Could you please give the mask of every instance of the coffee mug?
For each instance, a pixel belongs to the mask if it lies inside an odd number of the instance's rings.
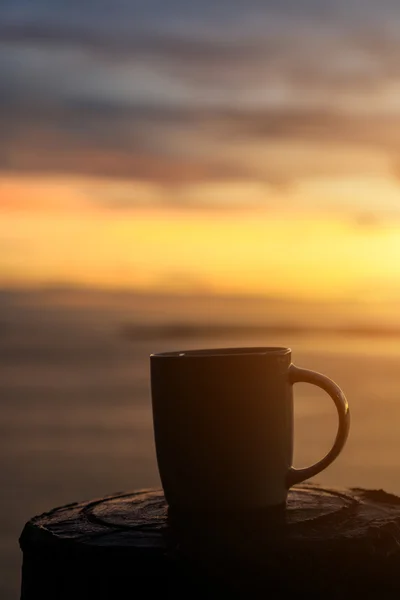
[[[348,436],[350,420],[348,403],[342,390],[325,375],[292,365],[290,348],[270,347],[253,347],[180,351],[155,354],[150,356],[153,418],[158,467],[167,503],[174,511],[251,510],[285,505],[290,487],[316,475],[332,463],[342,450]],[[296,469],[292,466],[293,452],[293,398],[292,385],[297,382],[306,382],[319,386],[329,394],[335,403],[339,418],[338,432],[332,448],[322,460],[307,468]]]

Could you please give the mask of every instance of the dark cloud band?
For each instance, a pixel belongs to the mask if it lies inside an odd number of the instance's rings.
[[[399,82],[397,60],[400,36],[391,24],[400,14],[400,5],[384,0],[377,12],[375,3],[365,0],[361,11],[357,2],[308,0],[299,4],[297,0],[230,2],[196,4],[179,0],[168,3],[158,1],[85,3],[53,1],[52,6],[26,0],[5,0],[0,9],[0,170],[101,174],[101,176],[131,178],[175,186],[189,182],[246,179],[258,179],[275,185],[290,184],[302,175],[298,165],[252,164],[247,155],[249,148],[269,147],[279,143],[300,143],[315,149],[316,160],[319,146],[367,149],[384,154],[397,166],[400,143],[396,109],[390,114],[379,108],[379,95],[395,89]],[[233,161],[231,148],[237,152]]]

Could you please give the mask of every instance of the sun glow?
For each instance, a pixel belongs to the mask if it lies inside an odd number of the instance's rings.
[[[90,182],[81,180],[47,180],[44,184],[36,179],[37,191],[32,179],[8,180],[1,182],[2,197],[0,227],[0,276],[3,283],[23,284],[66,283],[107,287],[124,287],[165,290],[206,289],[218,293],[263,293],[312,298],[338,298],[368,293],[382,296],[399,287],[400,277],[400,227],[397,223],[361,225],[342,215],[319,211],[314,202],[314,209],[302,212],[297,208],[302,198],[292,196],[291,210],[284,208],[248,210],[242,207],[229,210],[214,208],[193,208],[189,210],[145,204],[129,210],[95,209],[84,192]],[[310,188],[299,189],[296,196],[304,192],[310,200]]]

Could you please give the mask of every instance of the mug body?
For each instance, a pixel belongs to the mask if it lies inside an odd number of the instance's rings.
[[[287,497],[287,477],[293,459],[293,409],[292,386],[289,381],[288,373],[291,362],[291,350],[286,348],[255,347],[181,351],[151,355],[151,386],[154,430],[158,467],[167,502],[170,508],[182,511],[202,510],[206,511],[256,509],[284,505]]]

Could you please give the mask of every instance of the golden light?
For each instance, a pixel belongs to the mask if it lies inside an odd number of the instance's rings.
[[[300,187],[292,195],[282,209],[261,208],[257,210],[210,208],[165,208],[149,205],[151,197],[150,188],[143,188],[147,201],[131,210],[96,209],[85,192],[94,182],[84,179],[36,180],[22,179],[2,181],[3,207],[0,223],[0,236],[6,246],[0,256],[0,275],[3,282],[17,284],[66,283],[104,287],[126,287],[144,289],[188,289],[207,288],[218,293],[254,294],[259,293],[310,298],[341,298],[369,287],[384,295],[396,280],[400,280],[400,226],[395,223],[390,226],[362,228],[340,215],[319,210],[315,200],[323,194],[333,193],[327,182]],[[314,200],[312,209],[301,212],[300,207],[309,204],[310,198]],[[366,197],[379,191],[365,188]],[[393,190],[388,182],[386,190],[387,198]],[[260,194],[259,188],[255,186],[255,194]],[[347,189],[344,181],[342,191]]]

